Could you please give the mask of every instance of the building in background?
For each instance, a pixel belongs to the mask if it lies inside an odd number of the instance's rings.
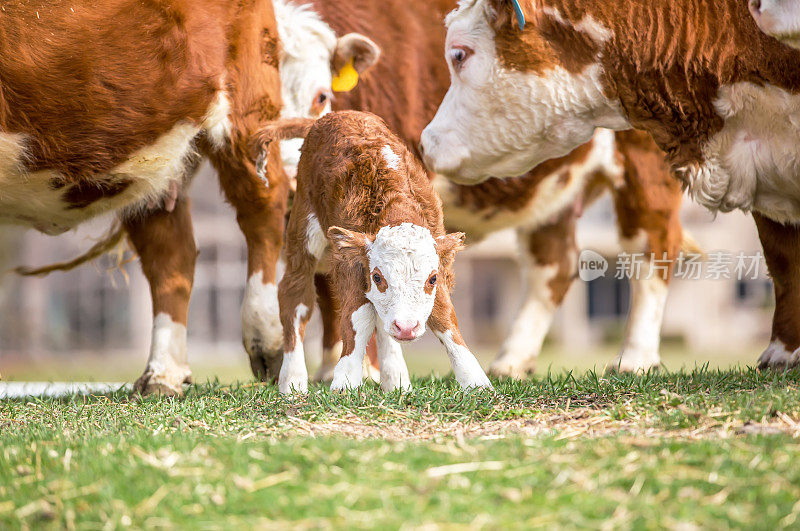
[[[74,353],[123,354],[140,357],[143,366],[149,346],[151,321],[149,289],[137,263],[128,264],[124,274],[118,270],[107,271],[108,261],[101,260],[68,273],[55,273],[45,278],[21,279],[6,275],[0,295],[0,355],[15,357],[69,356]],[[192,184],[194,232],[200,250],[190,311],[189,338],[192,357],[243,357],[239,311],[246,277],[246,250],[232,210],[223,202],[212,170],[206,165]],[[721,349],[767,341],[771,312],[771,288],[763,262],[757,279],[674,280],[671,286],[662,335],[681,340],[691,349]],[[605,256],[611,262],[606,277],[590,282],[576,280],[556,319],[550,337],[570,348],[583,348],[620,337],[628,307],[628,281],[613,278],[618,249],[613,210],[609,200],[602,200],[585,213],[579,226],[579,246]],[[516,244],[513,231],[502,232],[460,254],[456,264],[457,284],[454,300],[464,335],[470,344],[499,346],[521,301],[521,276],[516,263]],[[17,230],[5,231],[0,244],[0,268],[17,263],[39,265],[70,258],[92,245],[91,237],[103,234],[110,221],[101,219],[55,239],[28,230],[21,236]],[[738,213],[714,216],[687,201],[683,211],[684,226],[709,254],[719,249],[731,254],[759,252],[760,246],[751,217]],[[308,335],[313,338],[319,326],[312,326]],[[313,345],[307,350],[312,354],[318,350]]]

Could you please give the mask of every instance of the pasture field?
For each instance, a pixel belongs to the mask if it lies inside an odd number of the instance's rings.
[[[800,510],[800,415],[799,372],[761,372],[750,369],[700,369],[676,372],[661,371],[640,376],[561,373],[537,376],[522,382],[495,380],[496,392],[461,393],[453,379],[414,379],[415,391],[384,394],[372,383],[355,392],[335,394],[318,385],[301,398],[283,398],[274,385],[209,383],[190,386],[184,399],[132,398],[122,392],[101,396],[0,401],[0,528],[47,527],[89,529],[132,527],[252,528],[403,527],[563,527],[656,528],[797,527]]]

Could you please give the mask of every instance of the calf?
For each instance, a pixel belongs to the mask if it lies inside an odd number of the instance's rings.
[[[452,83],[434,118],[422,133],[421,144],[428,166],[461,182],[479,182],[488,176],[513,177],[548,159],[563,155],[590,138],[597,126],[620,130],[634,127],[649,132],[668,157],[674,171],[696,201],[713,211],[752,210],[775,286],[776,304],[771,343],[759,360],[761,366],[783,367],[800,363],[800,226],[800,94],[800,52],[761,32],[742,0],[662,0],[618,2],[579,0],[464,0],[447,19],[446,51]]]
[[[339,327],[343,341],[343,354],[335,368],[331,389],[339,390],[361,386],[365,350],[372,333],[376,334],[383,390],[410,388],[408,372],[397,341],[413,341],[422,336],[428,324],[447,350],[458,383],[464,388],[492,386],[461,336],[449,295],[454,283],[452,268],[455,254],[462,247],[463,233],[445,234],[440,203],[421,164],[377,116],[367,113],[346,111],[328,114],[317,121],[298,119],[263,129],[256,137],[263,147],[283,138],[305,137],[297,172],[297,188],[287,230],[286,271],[279,287],[280,312],[284,331],[284,357],[279,378],[280,392],[307,391],[307,375],[302,344],[305,327],[314,304],[314,274],[321,263],[332,272],[333,292],[341,310]]]
[[[527,285],[522,305],[490,370],[493,374],[520,377],[532,370],[556,311],[576,276],[578,252],[575,234],[576,221],[585,207],[608,190],[614,199],[621,245],[626,251],[676,259],[680,250],[695,251],[689,238],[684,238],[679,218],[681,187],[670,175],[662,153],[646,133],[599,130],[592,141],[560,159],[550,161],[513,180],[490,179],[476,186],[458,185],[440,176],[430,174],[442,200],[446,228],[467,233],[467,243],[478,241],[496,231],[513,227],[518,235],[522,272]],[[285,54],[280,67],[283,86],[318,87],[330,83],[338,47],[335,34],[365,33],[384,50],[379,61],[352,91],[337,94],[331,105],[335,109],[356,109],[377,113],[412,149],[448,87],[448,69],[440,51],[445,42],[444,13],[456,6],[455,0],[388,0],[379,4],[368,0],[316,0],[311,4],[275,0],[278,27],[287,48],[303,48],[304,54]],[[642,371],[660,365],[659,336],[670,273],[652,274],[647,270],[631,281],[632,300],[625,340],[618,356],[608,364],[611,370]],[[323,319],[323,363],[315,378],[330,378],[341,348],[332,319]],[[318,110],[312,105],[314,90],[287,92],[283,117],[317,116]],[[325,277],[317,277],[323,318],[331,305],[326,302]],[[284,142],[281,146],[282,156],[294,165],[299,154]]]

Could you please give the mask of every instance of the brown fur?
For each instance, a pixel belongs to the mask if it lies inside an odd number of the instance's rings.
[[[556,63],[574,72],[575,67],[599,62],[605,71],[603,80],[608,97],[619,100],[631,124],[650,133],[658,145],[666,152],[673,167],[684,167],[701,161],[700,146],[723,126],[722,118],[715,112],[712,102],[720,85],[746,81],[761,85],[768,83],[796,93],[800,91],[800,52],[783,45],[761,32],[749,14],[746,2],[739,0],[634,0],[623,2],[607,2],[600,0],[520,0],[529,22],[521,33],[510,15],[512,8],[508,0],[493,0],[500,15],[494,22],[498,27],[497,50],[503,60],[511,68],[540,72]],[[557,32],[553,30],[560,25],[540,12],[543,7],[555,7],[567,21],[576,23],[588,15],[612,32],[613,37],[601,46],[574,46],[578,32],[563,27]],[[570,56],[558,55],[553,49],[571,48]],[[545,65],[538,59],[543,53],[555,58]],[[524,49],[530,58],[527,62],[518,56]]]
[[[258,176],[249,156],[248,139],[261,125],[277,117],[281,106],[278,70],[279,43],[272,2],[265,0],[210,0],[199,3],[187,0],[110,0],[99,2],[55,0],[37,5],[21,0],[4,2],[0,30],[0,132],[27,135],[25,164],[28,170],[56,170],[63,176],[51,186],[64,190],[64,201],[72,208],[83,208],[98,200],[121,193],[133,181],[106,182],[104,174],[181,122],[200,123],[219,89],[225,89],[231,102],[229,141],[219,150],[198,137],[197,144],[217,169],[225,195],[237,211],[237,219],[248,244],[248,275],[263,271],[263,282],[275,282],[275,267],[281,247],[288,186],[279,159],[278,146],[271,147],[267,170],[268,187]],[[166,312],[177,322],[186,323],[195,251],[187,204],[180,198],[174,211],[155,210],[127,220],[126,225],[152,288],[154,313]],[[265,377],[276,368],[263,360],[281,353],[252,353],[256,346],[249,345],[254,372]],[[190,175],[197,160],[188,160],[185,174]]]
[[[296,309],[301,303],[310,309],[300,320],[300,338],[313,306],[314,298],[312,278],[318,262],[307,250],[307,217],[313,213],[332,245],[330,264],[335,296],[341,308],[340,326],[344,355],[352,354],[355,344],[355,331],[348,321],[355,310],[368,302],[364,294],[369,290],[371,274],[364,248],[380,228],[408,222],[428,228],[437,242],[437,251],[440,256],[439,283],[434,310],[430,318],[431,327],[442,332],[456,326],[448,296],[453,284],[453,255],[461,248],[462,234],[445,236],[440,203],[420,162],[379,118],[369,113],[345,111],[326,115],[317,121],[307,134],[298,166],[297,189],[287,231],[286,262],[288,268],[278,288],[286,351],[294,350]],[[401,168],[396,170],[387,166],[381,151],[387,145],[398,155]]]

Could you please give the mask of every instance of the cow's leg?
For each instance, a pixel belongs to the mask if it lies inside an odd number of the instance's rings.
[[[406,391],[411,389],[410,377],[400,344],[388,335],[381,327],[377,327],[375,334],[380,370],[380,383],[383,390],[388,391],[399,389]]]
[[[357,281],[358,274],[351,275],[339,275],[335,285],[337,293],[342,294],[340,321],[340,331],[343,343],[342,355],[335,368],[331,386],[331,390],[338,391],[357,388],[361,385],[363,377],[363,364],[367,346],[376,328],[376,315],[372,304],[368,302],[364,294],[363,286]]]
[[[612,189],[619,230],[621,247],[628,253],[645,253],[639,256],[640,269],[634,268],[631,280],[631,303],[623,346],[620,353],[608,366],[609,371],[641,372],[660,365],[660,332],[672,269],[682,247],[683,235],[679,214],[682,196],[680,185],[670,174],[662,153],[645,133],[637,132],[618,133],[618,147],[624,163],[623,182]]]
[[[142,268],[151,288],[154,320],[150,353],[144,373],[134,384],[134,390],[144,394],[157,393],[172,395],[182,395],[182,384],[190,382],[191,374],[187,358],[187,317],[197,252],[192,229],[189,199],[179,197],[172,212],[162,210],[153,212],[144,217],[136,217],[124,222],[132,243],[140,258]]]
[[[342,343],[338,325],[337,310],[330,284],[330,278],[326,275],[318,274],[314,276],[323,329],[322,344],[322,363],[314,377],[315,382],[328,382],[332,380],[335,366],[341,356],[342,348]]]
[[[456,315],[449,294],[441,285],[436,291],[434,306],[428,321],[428,325],[446,349],[456,379],[463,389],[468,389],[481,387],[492,388],[491,383],[472,352],[467,347],[460,333]]]
[[[330,382],[333,377],[333,371],[342,354],[342,345],[338,322],[338,313],[331,289],[330,279],[327,275],[317,274],[315,278],[318,301],[322,318],[323,332],[322,344],[323,342],[322,362],[314,377],[314,381],[321,382]],[[381,383],[376,342],[374,337],[369,341],[364,362],[364,373],[375,382]]]
[[[238,224],[245,237],[248,251],[248,277],[242,310],[243,341],[254,375],[263,381],[274,381],[279,373],[282,357],[282,337],[276,283],[276,268],[283,240],[288,189],[287,179],[280,164],[279,146],[275,143],[271,146],[267,159],[267,170],[264,180],[258,176],[253,165],[245,155],[239,158],[228,155],[213,154],[210,158],[217,168],[221,184],[228,200],[236,211]]]
[[[579,210],[570,206],[552,223],[534,230],[521,228],[517,232],[526,289],[523,303],[514,320],[509,334],[489,370],[494,375],[521,378],[533,370],[556,310],[563,300],[575,276],[576,270],[577,252],[575,240],[575,228]]]
[[[753,214],[757,226],[765,257],[773,282],[775,297],[775,306],[770,344],[760,357],[758,362],[759,368],[771,368],[782,369],[797,366],[800,362],[800,227],[793,225],[784,225],[771,220],[759,214]]]

